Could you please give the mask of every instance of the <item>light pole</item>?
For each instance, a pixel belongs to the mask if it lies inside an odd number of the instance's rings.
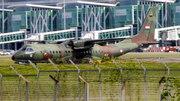
[[[2,0],[2,33],[4,33],[4,0]]]
[[[66,24],[65,11],[65,0],[64,1],[64,30],[66,30]]]
[[[4,33],[4,0],[2,0],[2,33]],[[2,44],[2,50],[4,50],[4,44]]]
[[[77,11],[77,26],[79,26],[79,23],[78,12],[79,7],[77,6],[76,5]]]
[[[165,2],[165,26],[163,27],[167,27],[167,0]]]

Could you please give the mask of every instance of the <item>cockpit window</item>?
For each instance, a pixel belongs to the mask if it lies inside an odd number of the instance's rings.
[[[31,48],[27,48],[26,51],[27,52],[33,52],[35,51]]]
[[[26,51],[29,52],[30,52],[30,48],[27,48]]]
[[[33,52],[34,51],[31,47],[30,50],[30,52]]]
[[[20,51],[25,51],[27,49],[25,48],[24,48]]]

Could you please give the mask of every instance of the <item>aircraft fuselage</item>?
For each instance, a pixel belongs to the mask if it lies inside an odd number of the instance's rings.
[[[95,60],[102,60],[102,59],[104,56],[109,57],[117,57],[122,55],[134,49],[138,48],[138,45],[134,43],[117,43],[119,44],[114,44],[105,46],[101,46],[96,44],[91,48],[88,49],[74,50],[70,47],[68,45],[54,44],[36,44],[26,45],[24,46],[14,54],[12,58],[14,61],[23,62],[28,62],[28,60],[30,60],[35,63],[48,62],[48,59],[54,59],[52,60],[60,59],[77,58],[75,59],[91,58]]]

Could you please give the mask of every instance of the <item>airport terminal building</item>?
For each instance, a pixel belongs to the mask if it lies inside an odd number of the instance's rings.
[[[178,0],[6,0],[2,1],[2,5],[0,5],[0,49],[9,49],[16,50],[20,48],[24,44],[25,44],[24,40],[61,40],[72,39],[80,37],[82,38],[101,39],[113,38],[124,37],[130,37],[138,33],[139,30],[149,8],[153,6],[158,7],[158,14],[156,26],[156,30],[155,37],[157,41],[175,41],[177,46],[179,44],[180,36],[180,1]],[[166,38],[162,38],[163,34],[167,36]]]

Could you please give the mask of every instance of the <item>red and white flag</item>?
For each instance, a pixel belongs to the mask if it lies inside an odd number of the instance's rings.
[[[150,29],[150,25],[145,25],[145,29]]]

